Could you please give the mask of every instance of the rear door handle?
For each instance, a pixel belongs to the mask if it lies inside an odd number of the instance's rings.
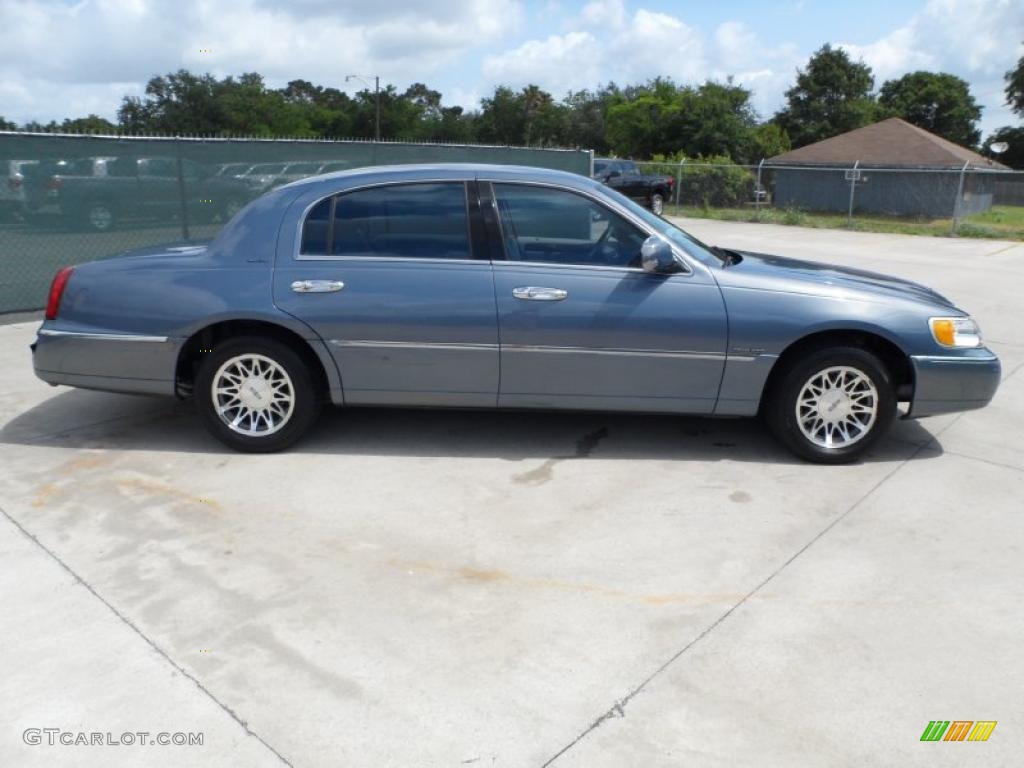
[[[291,285],[291,290],[298,293],[317,293],[336,292],[342,290],[344,286],[343,281],[327,280],[296,280]]]
[[[515,298],[524,300],[545,301],[560,301],[566,299],[568,295],[567,290],[556,288],[527,286],[514,288],[512,294]]]

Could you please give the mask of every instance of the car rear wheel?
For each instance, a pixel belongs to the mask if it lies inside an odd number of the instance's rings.
[[[651,202],[650,206],[652,212],[659,216],[663,214],[664,206],[664,199],[662,194],[658,193],[654,193],[651,197]]]
[[[256,337],[241,337],[220,343],[203,360],[197,373],[194,391],[198,410],[210,432],[228,446],[244,452],[271,452],[284,449],[300,438],[311,426],[320,412],[322,402],[311,372],[301,356],[279,341]]]
[[[86,228],[92,231],[99,232],[105,232],[111,230],[114,226],[116,222],[116,215],[113,207],[107,201],[97,200],[87,204],[82,212],[81,219]]]
[[[781,372],[768,395],[765,413],[767,423],[779,440],[796,455],[817,463],[838,464],[854,461],[866,452],[890,427],[896,412],[896,401],[891,377],[884,364],[871,352],[855,347],[836,347],[818,350],[791,364]]]

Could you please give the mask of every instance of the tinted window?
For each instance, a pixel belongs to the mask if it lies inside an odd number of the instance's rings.
[[[603,174],[607,170],[609,163],[600,161],[594,161],[594,174]]]
[[[629,267],[639,267],[641,246],[647,236],[632,224],[603,206],[581,195],[559,189],[511,184],[493,184],[500,216],[507,257],[511,260],[559,264]]]
[[[328,227],[331,201],[323,201],[312,209],[303,228],[302,252],[311,254],[324,253],[343,256],[464,259],[471,258],[469,242],[465,189],[463,183],[425,183],[419,184],[381,186],[339,195],[334,206],[333,226]],[[331,241],[329,251],[326,246],[329,237]]]
[[[328,198],[317,204],[309,213],[303,227],[302,235],[301,252],[308,254],[327,254],[328,229],[332,198]]]

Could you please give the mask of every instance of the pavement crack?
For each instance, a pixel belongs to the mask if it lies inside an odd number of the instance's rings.
[[[657,668],[623,697],[615,701],[611,707],[598,717],[575,738],[542,764],[541,768],[546,768],[582,741],[591,733],[610,719],[617,717],[625,717],[625,707],[653,681],[668,669],[691,649],[723,623],[735,612],[771,582],[805,552],[846,518],[891,478],[922,452],[937,442],[937,437],[956,423],[963,414],[959,414],[926,443],[917,447],[912,453],[890,470],[849,507],[823,528],[759,583],[696,636]]]
[[[136,634],[154,651],[178,672],[191,682],[244,730],[246,734],[256,739],[284,765],[293,768],[292,763],[258,734],[231,708],[219,699],[196,677],[176,661],[161,647],[144,633],[141,628],[120,611],[53,551],[44,544],[15,518],[0,506],[0,513],[26,537],[53,560],[79,584],[90,593]]]

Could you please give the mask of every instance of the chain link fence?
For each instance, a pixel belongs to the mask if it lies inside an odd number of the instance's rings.
[[[49,283],[57,268],[152,245],[199,241],[211,238],[246,203],[270,189],[310,175],[373,165],[436,162],[480,162],[548,167],[589,175],[592,155],[589,151],[490,146],[354,141],[104,137],[0,132],[0,313],[42,308]]]
[[[666,214],[673,215],[818,227],[843,227],[872,231],[902,232],[912,234],[946,234],[1024,239],[1024,172],[960,169],[879,168],[861,167],[781,166],[764,162],[754,165],[682,161],[675,163],[637,162],[640,173],[672,178],[672,192]]]

